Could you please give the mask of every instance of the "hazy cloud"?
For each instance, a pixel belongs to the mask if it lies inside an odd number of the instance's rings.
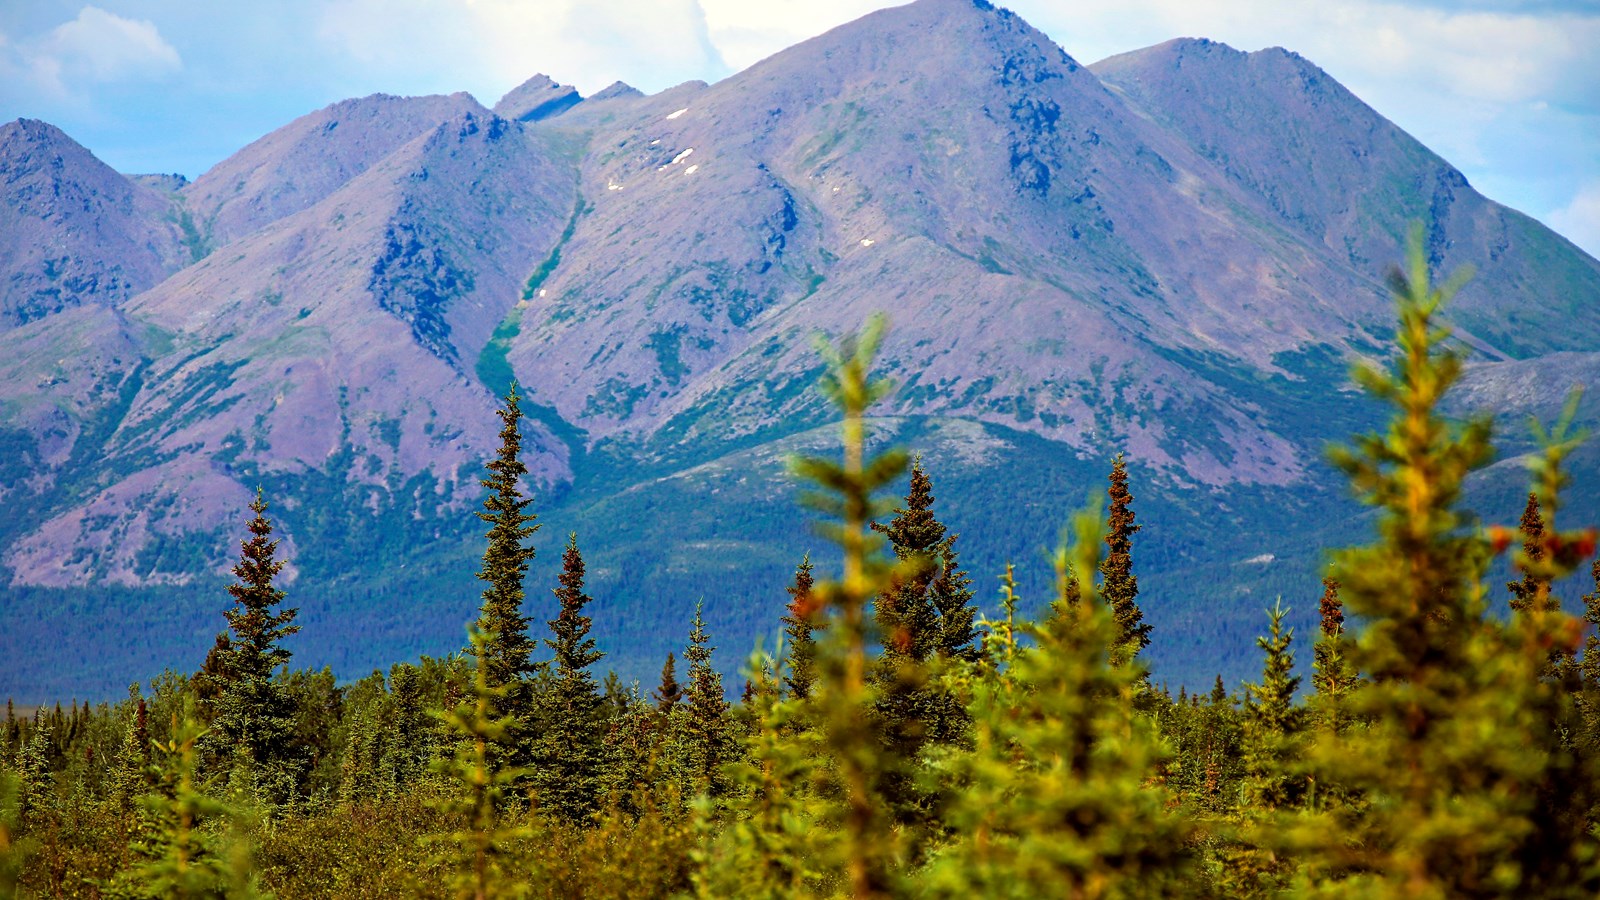
[[[1591,255],[1600,258],[1600,179],[1586,182],[1568,205],[1549,214],[1547,222]]]
[[[754,4],[748,0],[701,0],[710,35],[726,61],[736,70],[745,68],[789,46],[861,17],[871,11],[896,4],[869,0],[763,0]]]

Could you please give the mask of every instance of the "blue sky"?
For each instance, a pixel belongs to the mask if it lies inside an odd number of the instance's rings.
[[[782,48],[891,3],[874,0],[278,0],[246,3],[182,0],[8,0],[0,3],[0,121],[29,116],[55,123],[120,171],[197,174],[255,138],[307,112],[343,98],[379,92],[406,94],[469,91],[487,104],[536,71],[591,92],[619,79],[651,92],[694,78],[715,81]],[[1600,0],[1017,0],[1007,4],[1084,63],[1179,36],[1209,37],[1245,50],[1281,45],[1311,59],[1389,118],[1459,167],[1482,193],[1541,219],[1600,257]]]

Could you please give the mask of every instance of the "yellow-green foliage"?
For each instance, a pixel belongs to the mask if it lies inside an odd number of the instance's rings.
[[[1349,661],[1370,680],[1350,696],[1349,708],[1365,725],[1324,739],[1315,752],[1317,766],[1367,798],[1360,807],[1346,807],[1313,825],[1316,864],[1308,874],[1317,892],[1340,896],[1592,896],[1600,886],[1594,866],[1594,842],[1575,797],[1593,790],[1561,743],[1571,705],[1560,685],[1543,677],[1550,649],[1575,635],[1560,612],[1546,611],[1505,622],[1488,615],[1483,569],[1492,547],[1457,505],[1466,475],[1491,457],[1487,420],[1453,424],[1439,413],[1440,401],[1461,372],[1461,355],[1444,344],[1449,334],[1437,316],[1462,279],[1433,288],[1418,235],[1413,236],[1408,270],[1393,277],[1400,322],[1393,370],[1359,369],[1357,375],[1370,392],[1394,405],[1395,416],[1387,433],[1364,436],[1334,456],[1364,500],[1379,512],[1379,540],[1335,555],[1335,572],[1350,608],[1365,624],[1349,651]],[[1538,480],[1552,490],[1560,483],[1558,452]]]
[[[954,897],[1139,897],[1180,895],[1196,877],[1186,842],[1190,826],[1168,806],[1166,793],[1148,783],[1165,755],[1150,720],[1135,713],[1134,698],[1143,688],[1143,668],[1118,654],[1123,632],[1091,580],[1079,577],[1078,603],[1063,606],[1050,624],[1023,626],[1034,643],[1018,652],[1007,670],[981,669],[968,680],[974,726],[974,749],[943,761],[941,777],[956,780],[946,822],[951,839],[919,876],[919,888],[930,895]],[[1073,572],[1096,572],[1103,527],[1098,511],[1079,515]]]
[[[834,886],[820,864],[816,847],[823,814],[816,789],[826,774],[821,768],[818,736],[799,719],[805,698],[785,699],[780,688],[783,660],[756,650],[746,667],[753,686],[750,708],[751,722],[741,758],[729,766],[730,798],[721,811],[703,802],[696,814],[703,849],[696,852],[695,894],[704,898],[730,897],[775,898],[825,894]]]
[[[491,753],[491,747],[502,747],[516,720],[495,714],[496,704],[511,691],[508,685],[491,685],[483,650],[494,638],[475,628],[469,633],[476,658],[469,698],[441,715],[445,724],[460,739],[453,756],[436,761],[436,770],[457,788],[438,801],[440,810],[461,820],[461,828],[445,837],[446,896],[479,899],[519,896],[522,892],[514,879],[508,876],[502,860],[509,842],[524,835],[526,830],[501,824],[507,804],[506,789],[521,773],[496,762],[502,756]],[[423,886],[425,895],[434,893]]]
[[[820,844],[843,868],[850,893],[858,897],[881,896],[892,888],[902,835],[895,828],[878,792],[884,781],[900,772],[904,761],[892,758],[883,746],[873,713],[877,696],[867,678],[870,638],[866,607],[905,566],[897,566],[884,551],[885,539],[870,529],[870,523],[889,509],[879,495],[903,472],[909,459],[903,450],[890,450],[869,459],[865,452],[866,411],[889,392],[888,382],[871,378],[869,368],[884,335],[885,319],[875,316],[860,335],[846,336],[837,348],[823,341],[818,346],[829,366],[821,387],[841,412],[842,464],[818,456],[793,459],[794,472],[818,486],[805,502],[834,519],[818,529],[840,547],[844,561],[840,578],[816,582],[811,592],[827,615],[823,638],[818,643],[815,658],[818,682],[807,711],[837,772],[839,801],[828,808]]]

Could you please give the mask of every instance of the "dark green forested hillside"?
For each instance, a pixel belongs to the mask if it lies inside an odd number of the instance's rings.
[[[561,531],[525,491],[523,400],[513,389],[500,411],[500,452],[487,463],[475,562],[459,575],[392,573],[385,583],[416,592],[461,576],[481,597],[462,651],[395,663],[360,680],[341,680],[316,657],[313,567],[286,590],[287,548],[275,538],[280,484],[257,494],[227,592],[232,602],[189,672],[164,672],[113,703],[8,711],[0,738],[0,898],[23,897],[1277,897],[1594,897],[1600,890],[1600,581],[1595,530],[1570,521],[1564,506],[1583,453],[1576,394],[1523,445],[1531,479],[1502,525],[1483,526],[1468,512],[1473,473],[1495,461],[1488,420],[1443,415],[1464,365],[1441,315],[1454,287],[1434,285],[1419,241],[1392,282],[1400,313],[1392,359],[1354,375],[1388,416],[1330,454],[1364,510],[1322,530],[1332,545],[1313,590],[1297,584],[1261,615],[1253,645],[1235,646],[1201,618],[1157,615],[1144,562],[1152,555],[1203,593],[1206,570],[1145,549],[1178,500],[1142,494],[1138,466],[1117,455],[1081,512],[1063,504],[1031,540],[1050,550],[998,566],[974,551],[986,529],[1027,536],[1027,524],[1003,517],[1009,503],[1033,514],[1090,476],[1066,471],[988,489],[991,503],[951,504],[936,460],[882,441],[886,425],[939,446],[937,423],[887,423],[870,415],[889,388],[870,371],[885,322],[824,346],[823,393],[841,416],[837,446],[801,442],[787,464],[806,486],[797,501],[814,512],[813,552],[771,562],[783,572],[742,607],[773,638],[753,647],[727,640],[702,603],[690,619],[632,622],[667,647],[645,688],[608,675],[611,649],[595,572],[627,562],[606,558],[606,527]],[[1217,671],[1248,655],[1249,680],[1172,692],[1147,662],[1168,641]],[[703,557],[705,539],[634,501],[632,524]],[[1560,590],[1582,593],[1583,618],[1563,612]],[[382,541],[347,565],[383,566]],[[70,613],[40,628],[43,637],[75,627]],[[624,513],[600,511],[592,523],[624,527]],[[1320,559],[1321,548],[1282,548],[1288,558]],[[1280,509],[1282,517],[1316,513],[1310,503]],[[548,580],[531,562],[560,567]]]

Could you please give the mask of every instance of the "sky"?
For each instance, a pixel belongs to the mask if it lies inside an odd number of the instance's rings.
[[[95,0],[0,0],[0,122],[24,116],[51,121],[121,172],[178,172],[192,178],[249,142],[294,118],[341,99],[378,92],[400,94],[470,92],[486,105],[537,72],[589,94],[619,79],[651,93],[694,78],[714,82],[794,43],[893,3],[876,0],[270,0]],[[1485,195],[1540,219],[1600,258],[1600,0],[1015,0],[1006,4],[1084,64],[1179,36],[1212,38],[1247,51],[1278,45],[1302,54],[1457,167]]]

